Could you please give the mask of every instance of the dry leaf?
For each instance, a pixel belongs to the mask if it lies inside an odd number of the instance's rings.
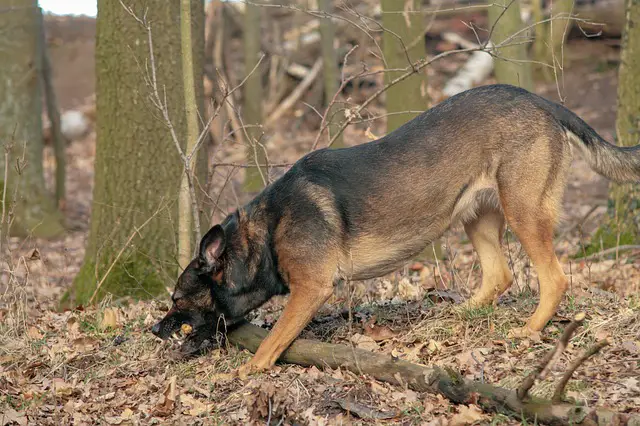
[[[359,417],[363,419],[367,419],[382,420],[391,419],[398,416],[399,412],[386,412],[380,411],[356,402],[342,398],[338,398],[334,400],[341,408],[350,413],[354,414]]]
[[[173,411],[175,406],[175,402],[177,397],[177,385],[176,387],[177,376],[172,376],[169,381],[163,393],[163,397],[161,402],[154,407],[152,414],[157,416],[164,417],[169,416]]]
[[[465,406],[463,405],[458,408],[459,412],[452,417],[449,422],[449,426],[457,426],[470,425],[482,420],[486,417],[479,407],[473,405]]]
[[[84,336],[74,339],[72,342],[73,347],[78,351],[83,352],[88,351],[92,349],[98,345],[98,341],[91,337]]]
[[[133,411],[129,408],[125,408],[120,416],[122,418],[125,420],[128,420],[132,418],[134,414]]]
[[[110,328],[113,329],[117,328],[118,323],[117,314],[116,310],[111,308],[106,308],[103,313],[102,319],[100,325],[100,330],[106,330]]]
[[[439,343],[432,339],[430,339],[427,346],[427,350],[429,354],[434,354],[440,351],[441,347],[441,346]]]
[[[33,326],[32,326],[28,328],[27,332],[27,336],[32,339],[36,340],[44,338],[43,337],[43,335],[41,331],[37,328]]]
[[[378,344],[370,337],[357,333],[356,333],[350,339],[358,348],[367,350],[371,351],[375,351],[379,349]]]
[[[370,320],[365,323],[364,328],[364,334],[372,339],[377,342],[390,339],[396,336],[396,333],[391,330],[388,326],[381,326],[375,324],[376,318],[374,315]]]
[[[3,425],[8,425],[14,422],[21,426],[27,426],[28,422],[27,418],[24,413],[18,412],[11,408],[7,408],[0,416],[1,420],[2,418]]]
[[[640,341],[635,341],[637,342],[631,341],[624,341],[621,345],[621,347],[630,353],[635,355],[640,354]]]
[[[55,378],[53,381],[53,387],[55,391],[56,396],[70,396],[73,394],[74,390],[72,385],[59,378]]]
[[[208,411],[207,405],[195,398],[189,394],[184,394],[180,396],[180,400],[181,404],[189,409],[182,412],[185,413],[185,411],[188,415],[196,417]]]

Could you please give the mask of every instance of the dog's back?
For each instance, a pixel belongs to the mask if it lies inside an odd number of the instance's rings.
[[[273,188],[280,194],[291,192],[291,185],[298,189],[297,196],[323,206],[323,215],[336,229],[343,250],[341,268],[355,279],[375,277],[392,270],[441,234],[454,222],[470,223],[485,211],[501,210],[505,207],[499,193],[518,194],[527,200],[516,208],[533,212],[541,208],[555,221],[571,157],[571,140],[593,159],[597,156],[589,154],[596,147],[598,152],[609,150],[617,156],[619,148],[610,145],[603,150],[595,131],[567,109],[514,86],[494,85],[476,88],[448,99],[378,140],[349,148],[318,150],[301,159],[281,182],[287,189]],[[632,164],[622,177],[640,176],[640,167]],[[596,168],[612,177],[620,177],[616,167]],[[633,154],[617,162],[638,162],[638,153]],[[577,142],[579,134],[587,143]]]

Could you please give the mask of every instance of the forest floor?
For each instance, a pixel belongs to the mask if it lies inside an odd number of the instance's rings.
[[[250,353],[229,346],[186,361],[176,356],[177,340],[162,342],[149,333],[149,327],[165,313],[168,298],[149,301],[106,300],[99,307],[56,312],[56,303],[79,269],[89,226],[95,145],[95,134],[68,146],[68,195],[65,212],[69,233],[57,241],[23,240],[11,242],[13,293],[0,308],[0,414],[0,425],[127,424],[394,424],[409,425],[522,424],[521,420],[483,412],[476,406],[455,406],[441,396],[416,392],[342,370],[307,368],[285,364],[245,381],[231,377],[231,371],[250,358]],[[303,337],[358,347],[420,363],[453,367],[467,377],[513,388],[540,362],[574,314],[584,310],[588,317],[550,376],[534,387],[533,393],[546,396],[571,360],[598,339],[611,338],[613,343],[578,369],[566,395],[589,406],[607,406],[626,413],[640,413],[640,250],[586,260],[576,259],[606,212],[607,182],[591,171],[581,158],[575,158],[564,203],[565,218],[558,228],[556,249],[571,286],[558,312],[539,339],[510,340],[506,334],[512,327],[521,326],[537,304],[537,276],[517,241],[509,233],[505,249],[516,279],[513,287],[491,308],[458,312],[452,308],[480,283],[478,260],[462,229],[452,229],[442,238],[446,260],[412,265],[380,279],[354,283],[339,289],[303,333]],[[567,69],[561,93],[568,99],[566,104],[609,140],[614,139],[616,71],[608,62],[611,49],[586,41],[587,50]],[[292,162],[309,149],[316,134],[285,124],[271,142],[277,149],[271,161]],[[278,319],[285,298],[276,298],[252,314],[252,322],[268,328]],[[349,128],[345,140],[355,143],[366,140],[367,128]],[[449,63],[434,66],[432,85],[438,88]],[[541,85],[537,92],[558,100],[556,84]],[[219,150],[219,161],[235,157],[238,147]],[[49,154],[46,166],[49,182],[53,160]],[[382,122],[367,130],[381,135]],[[357,403],[351,411],[344,410],[345,402]]]

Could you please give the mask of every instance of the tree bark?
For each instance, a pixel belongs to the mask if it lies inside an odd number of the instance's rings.
[[[640,144],[640,3],[636,0],[626,0],[626,23],[623,34],[622,48],[618,82],[618,98],[616,128],[617,143],[621,146],[631,146]],[[613,209],[611,221],[611,231],[616,237],[615,245],[636,243],[640,237],[640,191],[637,184],[629,184],[623,185],[611,184],[610,195],[613,201]]]
[[[415,0],[404,1],[390,0],[382,0],[382,24],[385,29],[383,36],[383,51],[387,69],[403,69],[420,59],[426,57],[426,49],[423,36],[424,26],[422,15],[418,13],[392,13],[403,11],[407,3],[412,11],[418,10]],[[386,96],[387,122],[387,133],[392,131],[399,127],[428,108],[427,87],[427,77],[426,70],[422,71],[408,78],[388,90]],[[405,71],[391,71],[385,73],[385,84],[402,75]]]
[[[249,164],[255,164],[256,167],[247,168],[244,183],[244,189],[249,193],[258,192],[263,186],[269,170],[259,166],[265,164],[264,148],[260,146],[262,133],[262,108],[263,92],[260,69],[257,69],[251,74],[259,60],[261,33],[261,7],[248,2],[245,7],[245,28],[244,35],[245,73],[248,77],[243,88],[244,99],[243,110],[243,123],[246,127],[247,157]]]
[[[488,25],[491,32],[490,40],[496,48],[498,57],[494,61],[494,75],[499,83],[519,86],[528,90],[533,90],[533,81],[531,65],[528,61],[527,46],[522,39],[527,35],[521,32],[517,37],[511,38],[514,34],[524,28],[520,12],[520,5],[518,0],[500,0],[496,2],[490,1],[488,8]],[[504,43],[503,47],[497,47],[500,43]]]
[[[169,116],[183,150],[188,139],[181,63],[180,22],[180,2],[174,1],[160,4],[147,0],[128,0],[123,3],[140,19],[146,18],[151,27],[153,58],[150,54],[147,29],[117,1],[98,0],[96,49],[97,93],[97,139],[91,225],[84,262],[71,290],[62,301],[64,305],[72,296],[77,304],[87,303],[96,290],[97,283],[101,282],[96,301],[111,293],[114,297],[129,296],[144,298],[164,292],[166,287],[173,285],[178,271],[177,246],[178,193],[184,166],[166,123],[151,99],[152,88],[147,84],[153,75],[153,64],[161,99],[165,100]],[[198,106],[203,111],[202,69],[204,40],[203,2],[191,0],[191,17],[193,28],[193,66],[196,73],[195,90]]]
[[[184,154],[186,156],[185,169],[182,175],[179,198],[179,211],[178,226],[179,230],[178,243],[178,262],[181,269],[185,269],[195,254],[193,249],[194,243],[201,238],[197,202],[195,198],[195,191],[192,195],[192,189],[195,185],[197,152],[196,150],[200,129],[198,121],[198,105],[196,100],[194,70],[193,65],[193,52],[191,12],[191,0],[181,0],[181,14],[180,18],[181,32],[181,48],[183,83],[186,120],[187,124]]]
[[[583,407],[567,403],[554,404],[547,400],[531,397],[521,400],[517,396],[515,391],[484,383],[466,379],[450,369],[416,364],[389,356],[351,347],[297,338],[280,357],[279,361],[306,366],[315,366],[319,368],[343,368],[359,375],[370,375],[378,380],[402,386],[406,385],[414,391],[438,393],[457,404],[467,404],[476,403],[486,411],[506,413],[513,417],[551,425],[596,424],[619,424],[636,425],[640,424],[640,416],[621,414],[605,409]],[[229,333],[227,337],[230,343],[246,349],[254,353],[268,332],[260,327],[249,323],[245,323]]]
[[[335,26],[331,18],[320,18],[320,25],[321,43],[323,59],[324,89],[324,108],[331,108],[327,115],[327,119],[330,124],[327,128],[328,132],[328,141],[337,132],[341,124],[339,108],[335,105],[330,104],[338,89],[339,76],[337,50],[334,48],[335,30]],[[328,14],[333,13],[333,8],[331,0],[319,0],[318,5],[320,10]],[[344,146],[342,133],[334,142],[332,147],[339,148]]]
[[[40,13],[36,0],[0,0],[0,33],[0,50],[2,58],[0,65],[0,141],[3,145],[5,157],[0,162],[0,186],[6,195],[3,201],[3,237],[8,232],[13,235],[23,237],[29,235],[46,238],[58,236],[63,232],[62,218],[55,206],[54,199],[46,189],[43,171],[42,94],[41,80],[42,64],[40,33]]]
[[[410,11],[418,10],[416,1],[412,0],[408,2],[392,0],[382,0],[382,24],[385,29],[383,36],[383,52],[387,69],[403,69],[420,59],[426,57],[426,49],[424,41],[424,23],[421,13],[393,13],[404,11],[407,4]],[[387,133],[391,132],[416,116],[422,111],[428,109],[427,82],[426,69],[389,88],[386,93]],[[433,259],[442,257],[440,241],[436,241],[419,254],[419,258]],[[404,71],[390,71],[385,73],[385,84],[404,74]]]
[[[574,0],[554,0],[551,6],[551,12],[549,18],[551,21],[544,24],[538,24],[534,29],[535,35],[535,39],[533,48],[535,59],[541,63],[554,66],[557,71],[568,66],[565,41],[568,34],[571,29],[572,20],[568,19],[574,8]],[[543,21],[541,0],[536,0],[533,2],[534,10],[534,23]],[[554,70],[546,66],[541,66],[540,70],[543,78],[548,81],[555,79]]]

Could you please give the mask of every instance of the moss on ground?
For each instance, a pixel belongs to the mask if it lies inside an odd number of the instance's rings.
[[[93,302],[98,302],[108,295],[112,295],[114,299],[128,296],[137,300],[153,298],[165,292],[165,280],[161,275],[158,267],[145,256],[133,254],[125,259],[120,259],[113,267],[100,287]],[[88,303],[100,281],[110,267],[110,262],[100,265],[97,269],[94,261],[85,260],[82,267],[74,280],[72,288],[64,294],[61,300],[61,307],[68,307],[71,302],[76,305],[83,305]]]

